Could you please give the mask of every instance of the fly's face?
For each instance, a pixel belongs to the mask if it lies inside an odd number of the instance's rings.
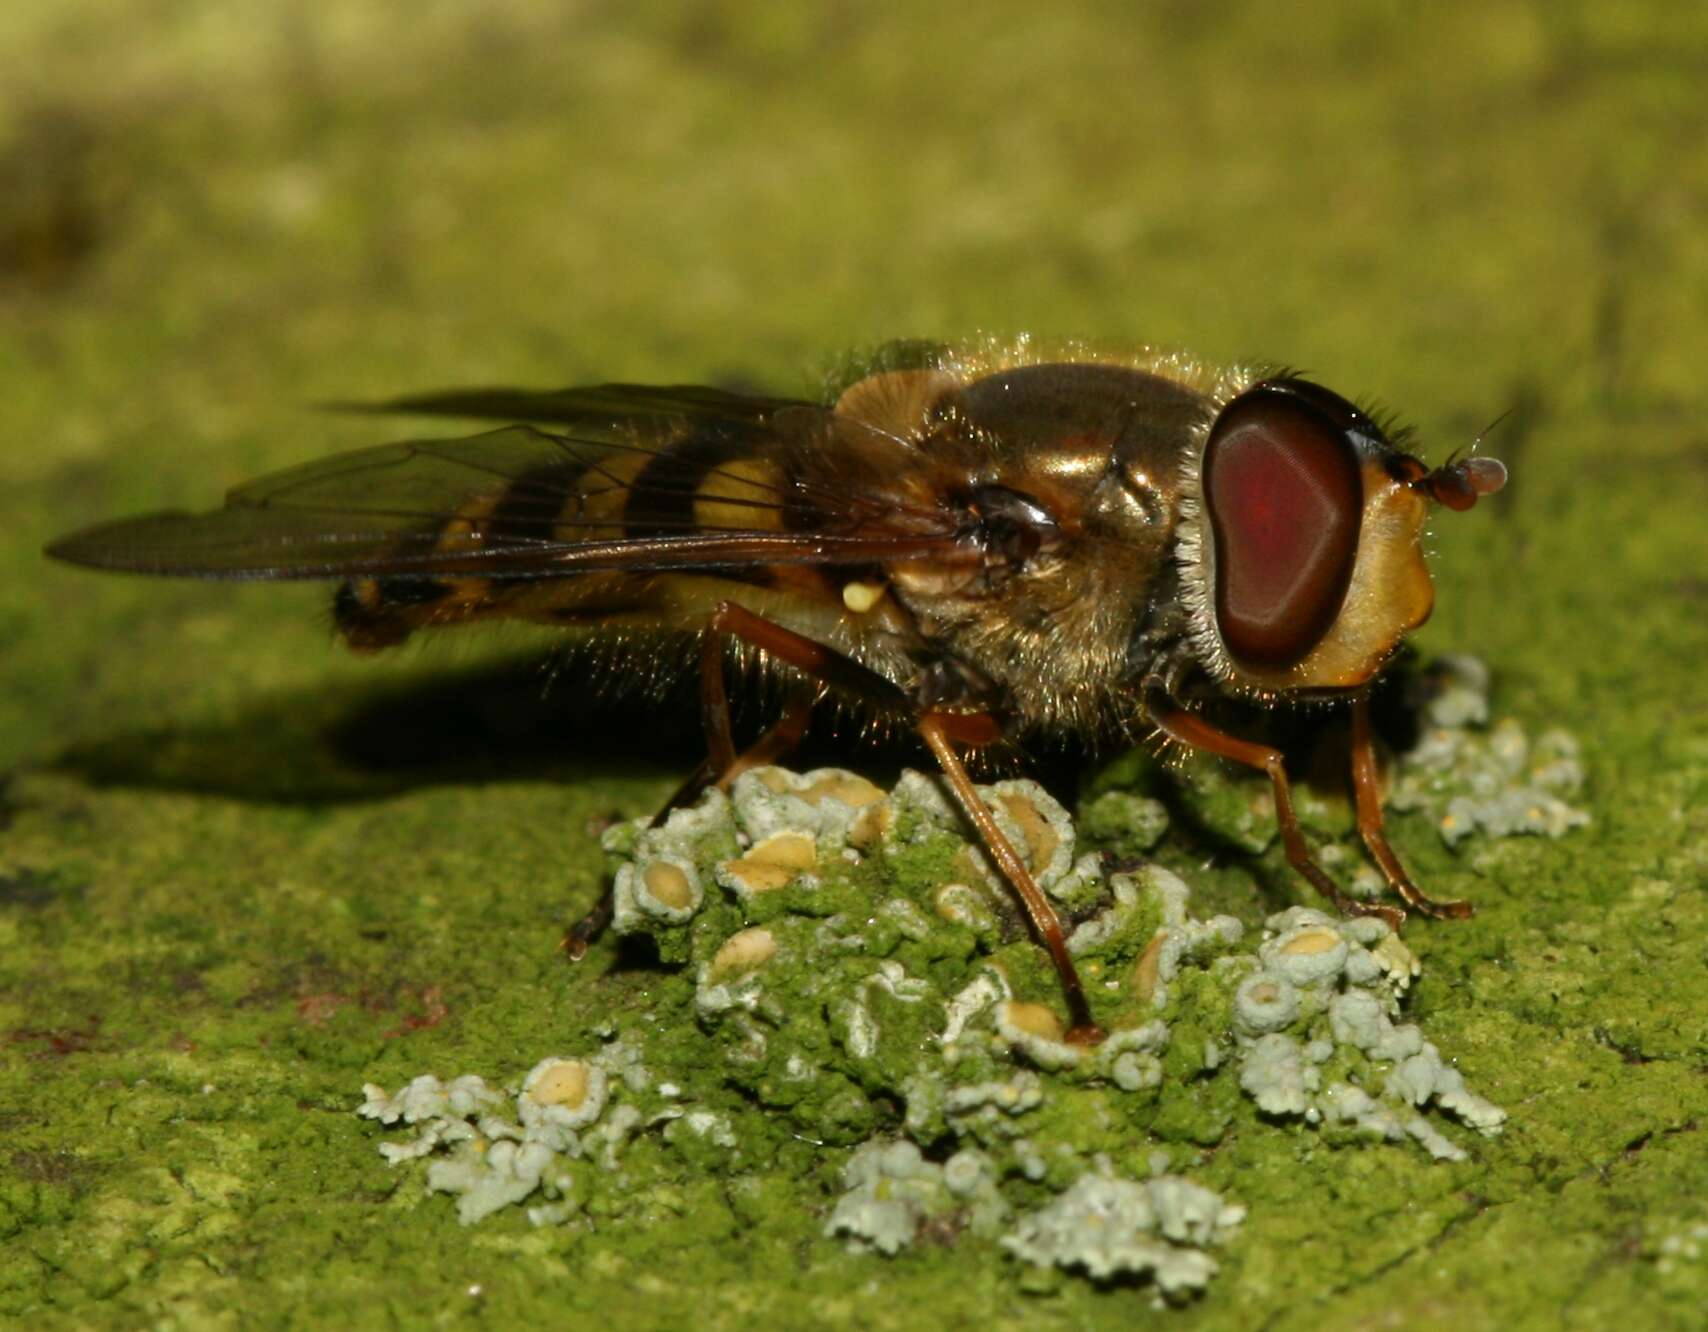
[[[1225,689],[1261,698],[1358,688],[1372,679],[1406,633],[1425,622],[1433,606],[1433,590],[1420,542],[1432,500],[1462,509],[1504,484],[1505,470],[1494,460],[1473,457],[1432,471],[1393,444],[1373,420],[1339,395],[1301,378],[1276,378],[1257,382],[1222,407],[1188,466],[1188,520],[1183,529],[1182,550],[1196,653]]]

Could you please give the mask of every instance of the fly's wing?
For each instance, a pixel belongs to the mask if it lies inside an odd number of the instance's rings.
[[[660,423],[695,419],[763,424],[780,412],[792,408],[816,409],[816,405],[790,399],[746,395],[704,386],[651,386],[617,383],[550,391],[538,391],[507,387],[485,387],[411,395],[370,403],[328,403],[336,410],[375,414],[452,416],[476,419],[580,426],[597,425],[616,420]]]
[[[104,524],[62,539],[46,549],[56,559],[108,570],[186,577],[265,580],[466,575],[518,578],[560,577],[591,570],[727,569],[774,563],[852,563],[943,552],[954,540],[945,518],[877,495],[792,476],[789,451],[832,436],[828,409],[778,400],[742,398],[712,390],[605,388],[536,396],[577,428],[565,435],[519,425],[461,439],[412,441],[348,453],[261,478],[229,492],[224,508],[207,514],[161,513]],[[426,398],[462,415],[476,397],[494,409],[525,404],[478,393]]]

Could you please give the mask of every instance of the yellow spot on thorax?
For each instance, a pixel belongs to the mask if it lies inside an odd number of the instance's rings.
[[[863,614],[869,611],[883,598],[886,589],[883,584],[869,582],[855,581],[845,584],[842,590],[842,598],[847,609],[857,614]]]

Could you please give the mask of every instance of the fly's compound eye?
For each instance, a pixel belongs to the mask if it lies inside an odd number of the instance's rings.
[[[1376,433],[1374,426],[1347,402],[1316,385],[1293,379],[1262,382],[1231,401],[1217,417],[1210,434],[1203,462],[1203,493],[1214,545],[1215,615],[1225,648],[1241,663],[1263,669],[1284,669],[1298,663],[1319,643],[1337,617],[1350,581],[1360,533],[1362,488],[1357,438]]]

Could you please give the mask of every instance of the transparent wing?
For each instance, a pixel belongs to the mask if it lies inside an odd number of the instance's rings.
[[[655,422],[703,419],[761,424],[787,408],[818,410],[817,405],[794,399],[747,395],[704,386],[652,386],[616,383],[549,391],[494,387],[452,390],[405,396],[371,403],[328,403],[335,410],[375,414],[410,414],[580,426],[617,421]]]
[[[954,545],[947,519],[927,511],[905,511],[890,498],[789,478],[785,454],[826,415],[825,409],[775,400],[740,399],[711,390],[647,390],[616,387],[538,396],[558,402],[560,414],[581,424],[573,435],[517,425],[461,439],[411,441],[348,453],[264,477],[230,491],[223,509],[207,514],[161,513],[108,523],[66,537],[46,549],[55,558],[102,569],[188,577],[271,580],[466,574],[518,578],[556,577],[594,569],[725,569],[772,563],[843,563],[932,554]],[[449,393],[434,401],[466,401]]]

